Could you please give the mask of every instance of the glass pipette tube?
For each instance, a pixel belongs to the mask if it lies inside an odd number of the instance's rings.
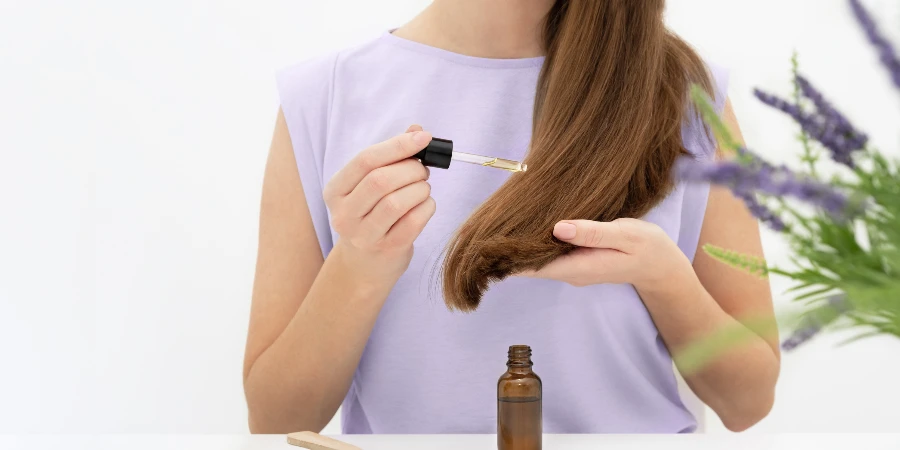
[[[476,164],[488,167],[492,167],[513,172],[527,172],[527,165],[517,161],[509,160],[500,158],[483,156],[461,152],[453,151],[452,156],[452,160],[473,164]]]

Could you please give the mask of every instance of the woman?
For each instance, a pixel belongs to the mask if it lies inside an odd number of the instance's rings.
[[[429,171],[412,157],[435,136],[453,139],[460,150],[522,161],[531,142],[536,94],[547,84],[582,88],[584,96],[570,95],[573,108],[591,107],[602,119],[617,102],[590,105],[594,94],[626,97],[639,91],[628,77],[647,81],[644,63],[660,54],[654,30],[662,30],[662,0],[438,0],[408,24],[364,45],[291,67],[279,75],[282,110],[277,121],[263,188],[259,253],[244,373],[251,431],[263,434],[322,429],[342,404],[344,433],[494,433],[496,386],[509,344],[526,343],[534,349],[535,369],[544,383],[544,431],[548,433],[692,432],[697,423],[679,398],[670,352],[747,317],[773,316],[769,284],[712,261],[696,248],[708,242],[749,253],[761,254],[758,226],[741,202],[725,191],[707,186],[677,186],[641,218],[609,222],[564,219],[546,232],[583,250],[490,287],[475,314],[450,313],[435,293],[435,269],[455,230],[511,176],[507,173],[472,165]],[[760,337],[685,378],[693,390],[735,432],[752,426],[770,411],[779,370],[777,336]],[[679,143],[696,158],[712,158],[717,151],[701,123],[687,111],[683,73],[697,56],[667,36],[683,67],[652,75],[677,111],[665,123],[680,127]],[[727,122],[739,137],[739,130],[725,93],[725,77],[715,69],[707,81]],[[638,135],[639,120],[605,131],[620,136]],[[652,152],[632,172],[660,170]],[[569,124],[561,122],[540,131],[567,138]],[[598,68],[590,58],[607,58],[597,48],[614,53],[611,66]],[[634,156],[606,149],[612,160]],[[566,196],[567,186],[548,186]],[[664,191],[655,185],[649,197]],[[622,76],[608,76],[623,67]]]

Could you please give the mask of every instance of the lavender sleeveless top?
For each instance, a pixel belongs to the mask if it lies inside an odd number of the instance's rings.
[[[343,432],[391,434],[492,433],[496,431],[496,381],[505,370],[507,346],[525,343],[533,348],[534,371],[543,379],[543,418],[545,433],[670,433],[694,431],[696,422],[679,397],[671,358],[643,303],[631,285],[601,285],[579,288],[550,280],[511,279],[492,286],[478,311],[468,315],[447,311],[434,275],[441,253],[455,229],[509,177],[505,171],[457,163],[448,170],[432,169],[430,182],[438,211],[415,243],[414,259],[388,298],[378,318],[342,406]],[[327,255],[337,239],[321,194],[325,183],[360,150],[403,132],[415,122],[436,136],[454,140],[457,150],[522,161],[530,141],[534,93],[543,58],[489,59],[455,54],[386,33],[363,45],[286,68],[277,75],[277,85],[303,186],[323,254]],[[690,259],[694,258],[709,189],[706,185],[681,185],[644,219],[660,225]],[[691,122],[684,127],[685,146],[698,157],[709,158],[715,151],[701,124]],[[719,109],[723,108],[726,76],[714,68]]]

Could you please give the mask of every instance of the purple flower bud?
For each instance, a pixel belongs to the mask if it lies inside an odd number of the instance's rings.
[[[779,220],[774,220],[763,210],[763,206],[755,201],[755,194],[762,194],[780,197],[792,197],[823,209],[837,219],[844,220],[850,213],[849,197],[830,186],[808,178],[800,178],[787,167],[774,167],[755,156],[749,156],[749,162],[743,163],[739,161],[715,162],[699,162],[691,160],[682,161],[676,167],[676,175],[679,180],[691,182],[708,182],[728,187],[736,196],[743,199],[758,217],[774,228],[783,228],[785,224]]]
[[[811,315],[806,317],[805,323],[800,327],[788,338],[782,342],[781,348],[786,351],[790,351],[809,341],[818,334],[827,323],[823,323],[821,319]],[[841,315],[850,309],[849,305],[844,294],[840,294],[829,297],[827,307],[833,310],[837,315]]]
[[[855,16],[865,32],[868,39],[876,48],[882,63],[888,70],[895,85],[900,89],[900,63],[893,45],[881,34],[876,23],[868,12],[859,0],[850,0],[850,5]]]
[[[775,231],[780,232],[787,230],[787,225],[767,207],[759,202],[757,198],[752,194],[748,193],[741,193],[735,195],[742,199],[748,208],[755,217]]]
[[[782,350],[787,351],[791,351],[810,340],[822,330],[818,325],[808,325],[810,326],[803,327],[797,330],[788,338],[783,341],[781,345]]]
[[[846,118],[836,110],[824,97],[805,77],[798,75],[796,79],[802,93],[813,102],[819,113],[831,119],[830,122],[834,123],[839,127],[846,129],[852,128]]]
[[[798,76],[797,80],[805,96],[809,97],[817,107],[817,112],[812,114],[804,112],[799,106],[788,102],[778,97],[757,89],[754,93],[762,102],[787,114],[793,118],[809,136],[823,144],[829,150],[834,160],[850,167],[854,167],[852,156],[853,152],[863,149],[868,142],[868,137],[855,129],[845,116],[836,111],[826,99],[804,78]]]

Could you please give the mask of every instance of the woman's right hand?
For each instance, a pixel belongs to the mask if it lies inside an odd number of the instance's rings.
[[[431,188],[428,182],[429,171],[420,161],[410,158],[430,144],[432,136],[417,126],[411,126],[407,132],[363,150],[329,181],[324,190],[324,199],[331,213],[332,225],[340,237],[334,249],[337,256],[367,284],[379,284],[390,283],[389,289],[409,266],[413,253],[413,243],[435,212],[435,201],[430,196]]]

